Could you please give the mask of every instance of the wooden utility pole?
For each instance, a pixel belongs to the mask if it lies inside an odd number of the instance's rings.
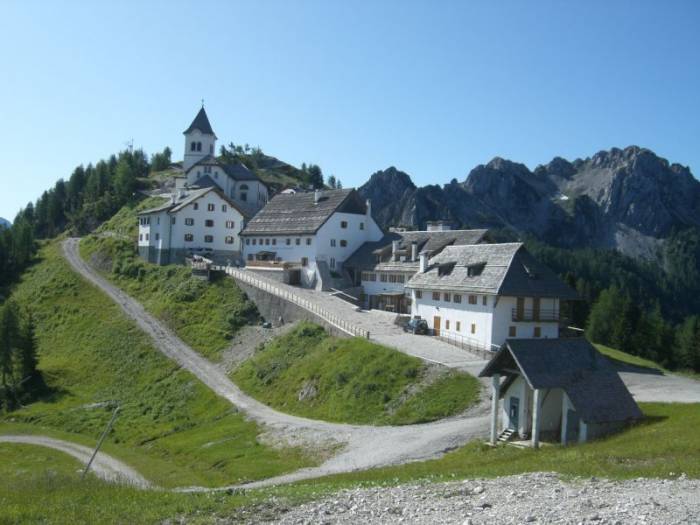
[[[84,470],[80,479],[84,479],[88,472],[103,442],[106,437],[111,429],[121,407],[117,406],[114,410],[111,418],[101,436],[93,453]]]

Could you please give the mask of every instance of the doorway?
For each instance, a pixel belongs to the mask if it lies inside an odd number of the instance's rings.
[[[434,324],[433,322],[434,328],[434,335],[436,336],[440,336],[441,326],[441,318],[438,316],[434,316]]]
[[[580,419],[576,411],[570,409],[567,411],[566,434],[566,442],[577,442],[579,435],[579,427]]]
[[[519,398],[515,397],[509,397],[509,413],[508,411],[509,418],[509,428],[517,431],[519,427]]]

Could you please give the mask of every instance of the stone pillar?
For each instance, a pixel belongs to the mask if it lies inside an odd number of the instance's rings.
[[[500,375],[495,373],[492,377],[492,399],[491,416],[490,439],[490,444],[495,445],[497,441],[498,425],[498,412],[500,393]]]
[[[532,434],[532,444],[533,448],[539,448],[540,419],[540,395],[541,389],[534,389],[533,404],[533,411]]]

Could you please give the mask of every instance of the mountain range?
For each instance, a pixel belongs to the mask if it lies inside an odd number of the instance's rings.
[[[570,161],[557,157],[547,164],[538,166],[532,171],[522,164],[496,157],[488,163],[473,168],[464,181],[453,180],[447,184],[417,187],[407,174],[393,167],[375,173],[358,189],[364,197],[371,199],[375,217],[383,227],[398,226],[423,229],[429,220],[448,220],[458,227],[504,229],[521,236],[533,236],[545,242],[562,247],[582,247],[611,248],[636,258],[653,259],[658,256],[664,241],[675,232],[700,225],[700,185],[688,168],[659,157],[649,149],[631,146],[625,148],[599,152],[589,158]]]
[[[11,227],[11,222],[1,217],[0,218],[0,228],[7,228]]]

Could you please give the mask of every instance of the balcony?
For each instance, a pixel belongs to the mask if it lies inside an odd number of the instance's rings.
[[[550,309],[541,309],[537,310],[533,309],[524,309],[512,308],[512,321],[517,322],[560,322],[560,315],[558,310]]]

